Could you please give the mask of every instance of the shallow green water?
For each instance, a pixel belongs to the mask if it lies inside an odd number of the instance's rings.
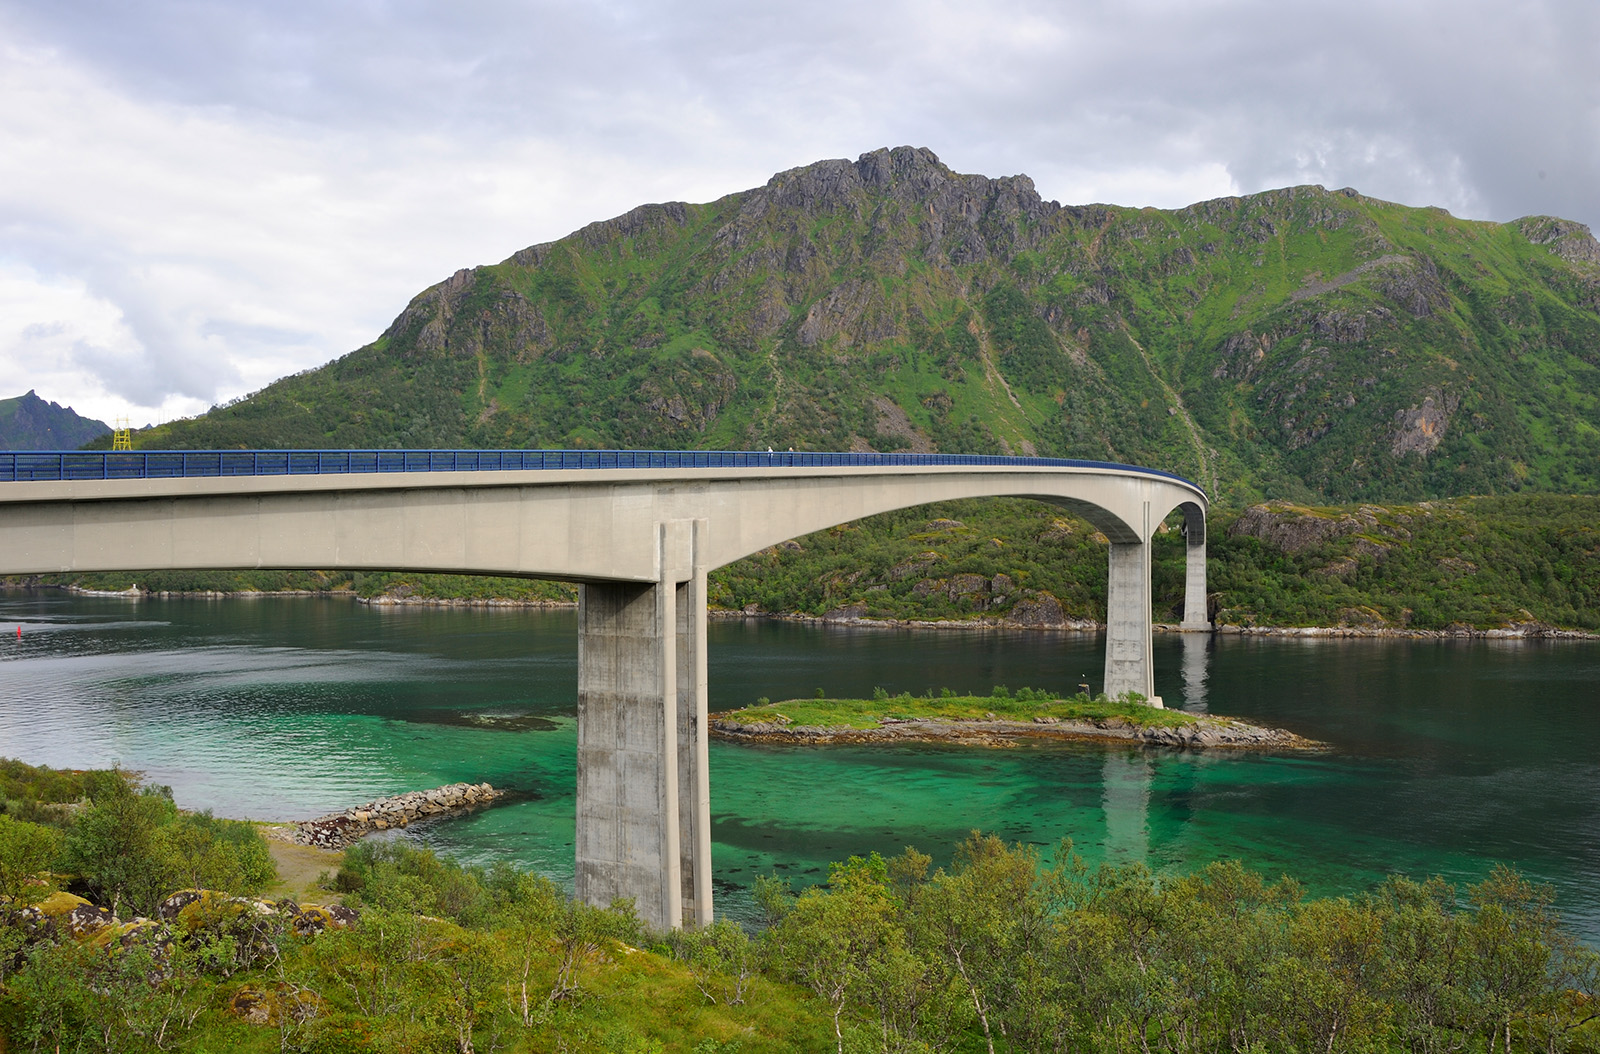
[[[1357,892],[1392,870],[1475,882],[1498,859],[1557,886],[1564,914],[1588,941],[1600,939],[1600,643],[1157,639],[1157,690],[1175,704],[1281,725],[1333,745],[1332,753],[1308,756],[1185,753],[1070,745],[999,750],[941,747],[788,749],[711,745],[713,836],[720,911],[746,913],[745,885],[772,869],[803,882],[821,878],[830,859],[913,844],[941,859],[974,827],[1049,848],[1070,837],[1083,855],[1181,871],[1222,856],[1305,879],[1317,893]],[[366,608],[345,600],[141,601],[0,593],[0,754],[58,766],[126,765],[174,787],[179,804],[232,816],[302,819],[391,792],[479,779],[517,791],[513,804],[415,830],[412,836],[469,861],[504,857],[570,882],[572,869],[576,620],[571,612]],[[831,695],[1028,685],[1066,691],[1099,678],[1100,642],[1090,635],[866,630],[741,621],[712,623],[709,649],[712,708],[825,691]]]

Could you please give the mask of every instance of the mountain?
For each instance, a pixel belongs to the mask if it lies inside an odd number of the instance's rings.
[[[82,417],[69,408],[40,398],[31,390],[22,396],[0,400],[0,450],[66,450],[75,449],[101,436],[109,436],[111,429],[103,422]]]
[[[931,450],[1055,455],[1135,462],[1182,472],[1232,504],[1269,497],[1309,501],[1396,500],[1528,490],[1593,493],[1600,488],[1600,246],[1583,225],[1546,216],[1488,224],[1311,185],[1214,200],[1171,211],[1043,201],[1026,175],[995,179],[952,172],[927,150],[904,147],[800,167],[708,204],[652,204],[451,277],[419,294],[374,343],[206,415],[137,434],[141,447],[511,446]]]

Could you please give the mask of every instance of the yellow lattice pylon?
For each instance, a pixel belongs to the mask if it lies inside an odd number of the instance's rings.
[[[113,431],[113,438],[112,451],[122,451],[132,451],[130,421],[125,417],[118,417],[115,422],[115,427]]]

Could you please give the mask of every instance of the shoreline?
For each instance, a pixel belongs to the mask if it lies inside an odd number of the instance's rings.
[[[1540,623],[1524,623],[1486,629],[1460,627],[1432,630],[1385,627],[1314,626],[1296,627],[1246,626],[1223,624],[1200,628],[1171,623],[1152,623],[1152,632],[1166,634],[1354,638],[1437,639],[1549,639],[1600,640],[1600,632],[1564,629]],[[835,618],[797,613],[749,612],[732,609],[712,609],[707,617],[725,622],[737,619],[764,619],[869,629],[932,629],[944,631],[1027,631],[1092,634],[1105,632],[1105,624],[1092,620],[1069,619],[1059,623],[1035,623],[1004,619],[982,618],[963,620],[876,619],[863,617]]]
[[[1152,632],[1166,634],[1202,634],[1296,638],[1454,640],[1600,640],[1600,632],[1562,628],[1534,621],[1484,629],[1462,626],[1433,630],[1388,626],[1266,626],[1219,624],[1203,630],[1169,623],[1153,623]],[[110,598],[209,599],[306,598],[340,598],[371,607],[423,607],[551,610],[576,609],[576,601],[396,596],[385,594],[361,598],[353,590],[213,591],[147,591],[134,587],[124,591],[91,590],[74,586],[7,584],[0,586],[0,592],[35,589],[63,591],[78,596]],[[1060,622],[1040,623],[999,618],[949,619],[883,619],[713,608],[708,610],[708,619],[720,621],[759,619],[867,629],[924,629],[965,632],[1016,631],[1103,634],[1106,625],[1091,619],[1066,619]]]

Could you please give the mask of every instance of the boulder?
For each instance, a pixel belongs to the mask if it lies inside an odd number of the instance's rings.
[[[330,929],[347,929],[359,922],[359,915],[355,910],[341,905],[320,906],[316,905],[308,905],[295,914],[291,923],[293,931],[299,936],[308,936]]]
[[[229,1001],[228,1008],[230,1013],[249,1024],[268,1026],[277,1026],[286,1020],[300,1022],[315,1018],[320,1010],[318,996],[305,989],[282,981],[267,985],[247,984],[242,986]]]
[[[76,906],[55,920],[59,931],[64,930],[74,938],[81,939],[91,937],[107,927],[117,925],[119,921],[109,909],[87,903]]]

